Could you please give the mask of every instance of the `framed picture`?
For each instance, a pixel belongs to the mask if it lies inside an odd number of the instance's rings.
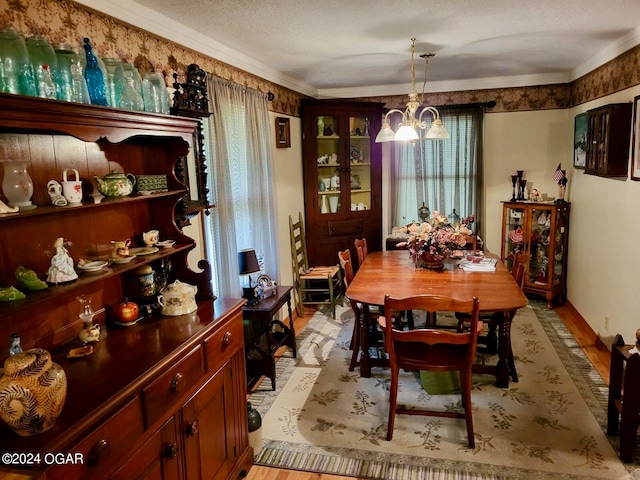
[[[290,118],[278,117],[276,119],[276,144],[277,148],[287,148],[291,147],[290,128]]]
[[[575,168],[584,169],[586,164],[586,141],[588,117],[588,113],[576,114],[574,126],[574,160],[573,164]]]
[[[632,154],[631,179],[633,180],[640,181],[640,114],[639,110],[640,106],[640,94],[634,98],[633,109],[633,116],[632,147]]]

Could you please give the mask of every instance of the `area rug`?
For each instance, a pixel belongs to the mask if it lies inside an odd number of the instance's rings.
[[[348,372],[353,316],[351,309],[340,308],[335,319],[318,311],[298,336],[298,360],[285,356],[278,361],[278,390],[271,392],[269,379],[249,399],[262,416],[262,447],[255,455],[255,464],[281,468],[374,479],[581,479],[596,478],[619,479],[640,478],[638,464],[625,465],[616,457],[617,437],[606,437],[607,387],[555,313],[542,302],[532,299],[530,305],[520,310],[513,321],[512,340],[519,380],[505,389],[496,387],[493,376],[474,375],[472,398],[476,448],[468,448],[464,419],[397,415],[393,441],[386,441],[389,371],[383,368],[373,368],[371,378],[360,378],[358,370]],[[417,373],[401,373],[398,403],[416,407],[461,408],[459,395],[434,395],[424,390]],[[495,362],[495,357],[480,356],[478,361]]]

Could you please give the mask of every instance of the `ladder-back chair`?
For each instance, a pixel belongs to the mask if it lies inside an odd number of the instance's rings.
[[[338,265],[324,266],[310,266],[308,262],[304,224],[301,212],[297,223],[289,216],[290,237],[295,301],[297,311],[299,316],[304,316],[304,305],[328,305],[333,318],[335,318],[336,307],[338,303],[342,304],[343,288],[341,270]]]

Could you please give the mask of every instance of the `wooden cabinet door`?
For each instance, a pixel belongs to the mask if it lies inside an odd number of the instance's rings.
[[[232,387],[232,364],[227,363],[202,386],[181,409],[181,427],[183,439],[185,460],[185,471],[187,480],[217,480],[226,479],[235,463],[236,456],[233,431],[236,414],[234,407]]]
[[[181,466],[177,432],[175,419],[172,417],[148,440],[111,476],[111,480],[179,480]]]

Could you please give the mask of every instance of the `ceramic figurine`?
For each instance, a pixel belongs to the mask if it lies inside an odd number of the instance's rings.
[[[18,206],[11,207],[7,205],[1,200],[0,201],[0,214],[16,213],[20,210]]]
[[[11,285],[10,287],[0,287],[0,302],[5,302],[25,299],[26,298],[25,294],[20,291]]]
[[[51,261],[51,265],[47,273],[47,282],[53,284],[63,283],[72,281],[78,278],[78,276],[74,269],[74,264],[73,260],[64,246],[64,237],[60,237],[56,239],[54,246],[56,252]]]

